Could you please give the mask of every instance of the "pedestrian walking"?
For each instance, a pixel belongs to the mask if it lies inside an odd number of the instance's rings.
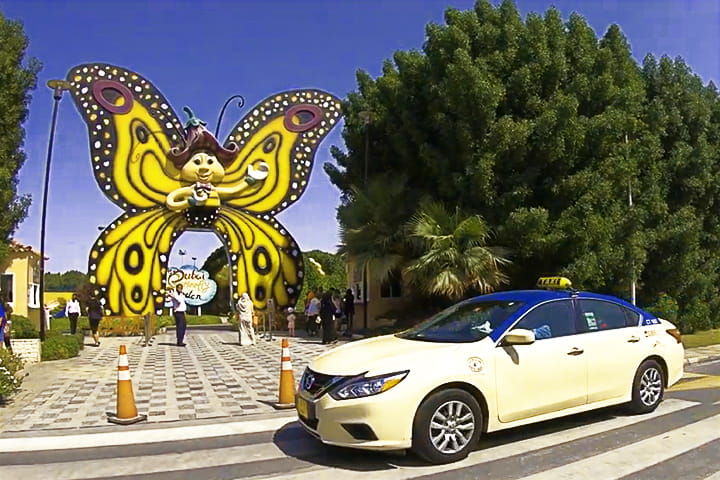
[[[329,290],[322,295],[320,302],[320,315],[322,330],[322,344],[328,344],[335,340],[334,335],[334,320],[335,306],[332,300],[332,296]]]
[[[171,299],[173,306],[173,314],[176,326],[176,332],[177,346],[185,346],[184,339],[186,328],[186,316],[187,306],[182,284],[176,284],[174,291],[169,292],[169,298]]]
[[[252,300],[246,291],[241,295],[237,305],[238,311],[239,345],[243,346],[248,345],[254,345],[256,342],[253,324],[254,316],[254,306]]]
[[[74,335],[76,333],[77,327],[78,318],[81,312],[81,309],[77,294],[73,294],[71,300],[66,303],[65,313],[67,318],[69,319],[70,327],[70,333]]]
[[[290,338],[295,336],[295,325],[296,315],[295,315],[293,307],[289,307],[288,310],[287,318],[287,322],[289,334]]]
[[[98,331],[100,322],[102,317],[102,305],[96,295],[92,295],[88,301],[86,309],[92,334],[96,347],[100,347],[99,333]]]
[[[12,353],[11,334],[11,318],[13,307],[11,302],[5,300],[4,295],[0,294],[0,344],[1,344]]]
[[[347,331],[350,331],[352,328],[353,319],[355,311],[355,305],[354,307],[355,298],[352,289],[347,289],[343,301],[343,312],[345,316],[347,323]]]
[[[320,311],[320,300],[317,295],[313,295],[310,299],[306,306],[306,330],[309,336],[313,336],[317,335],[320,321],[319,315]],[[318,290],[321,294],[322,289]]]

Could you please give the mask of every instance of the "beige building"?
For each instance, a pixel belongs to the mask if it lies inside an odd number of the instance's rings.
[[[0,290],[8,301],[13,302],[13,310],[15,314],[30,318],[35,326],[39,330],[40,314],[40,254],[29,246],[24,245],[11,239],[9,247],[9,255],[0,266]]]
[[[406,284],[399,275],[381,282],[373,272],[373,267],[372,263],[367,268],[367,328],[374,328],[385,325],[391,325],[397,317],[396,313],[402,310],[407,302],[408,293]],[[355,313],[353,323],[355,329],[365,327],[363,271],[361,266],[350,260],[347,265],[347,279],[355,298]]]

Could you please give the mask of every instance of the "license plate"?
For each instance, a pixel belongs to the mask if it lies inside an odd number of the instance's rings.
[[[299,395],[296,399],[296,408],[299,415],[307,419],[310,419],[309,410],[310,410],[308,402],[301,397]]]

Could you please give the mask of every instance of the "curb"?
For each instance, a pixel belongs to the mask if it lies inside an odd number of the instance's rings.
[[[699,364],[706,363],[718,360],[720,360],[720,354],[716,355],[708,355],[696,357],[692,357],[686,358],[684,362],[684,366],[689,366]]]

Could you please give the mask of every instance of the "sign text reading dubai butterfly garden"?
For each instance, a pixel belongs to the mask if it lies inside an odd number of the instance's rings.
[[[189,265],[178,267],[173,267],[169,268],[167,276],[167,284],[168,288],[173,289],[179,284],[183,284],[183,291],[185,298],[187,304],[195,306],[204,305],[214,298],[217,291],[217,283],[210,278],[209,272],[197,268]]]

